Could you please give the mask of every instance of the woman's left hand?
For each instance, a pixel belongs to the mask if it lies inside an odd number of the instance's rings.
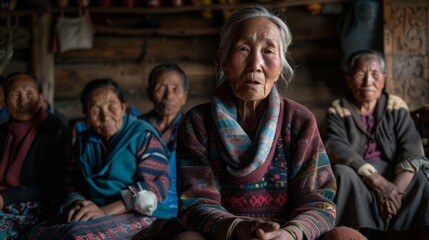
[[[262,240],[295,240],[295,239],[290,233],[283,229],[279,229],[274,231],[266,232],[265,232],[261,229],[257,229],[255,232],[257,239]]]
[[[374,192],[377,199],[378,206],[380,213],[381,217],[386,218],[393,218],[399,210],[401,206],[401,200],[403,193],[399,191],[397,187],[391,182],[387,180],[381,175],[378,173],[374,173],[369,176],[364,178],[364,182],[369,185]]]
[[[83,200],[85,201],[80,201],[75,204],[67,213],[67,222],[70,223],[81,221],[87,221],[99,218],[105,216],[105,215],[104,211],[93,202],[88,200]]]

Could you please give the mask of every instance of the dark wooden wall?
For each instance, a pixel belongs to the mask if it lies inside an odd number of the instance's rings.
[[[146,35],[136,36],[124,30],[128,27],[137,25],[149,16],[124,16],[120,14],[102,15],[93,14],[94,22],[100,26],[107,21],[112,23],[115,27],[110,29],[122,29],[122,33],[96,33],[93,49],[88,50],[71,51],[56,55],[55,66],[56,104],[68,112],[79,114],[75,109],[76,100],[84,84],[90,80],[96,78],[111,77],[119,82],[125,89],[129,104],[147,112],[151,108],[151,104],[148,100],[146,91],[147,85],[147,78],[152,68],[158,64],[168,62],[177,62],[184,70],[190,79],[190,96],[187,108],[200,102],[206,101],[214,86],[213,78],[214,74],[212,61],[218,38],[217,33],[207,36],[189,36],[185,35],[179,36]],[[163,30],[180,28],[184,26],[190,29],[198,29],[217,27],[214,19],[205,19],[201,16],[201,12],[185,15],[181,14],[167,15],[158,14],[150,17],[151,21],[158,22]]]
[[[84,85],[93,78],[111,77],[118,81],[125,89],[129,105],[139,108],[143,113],[152,107],[146,92],[147,78],[151,69],[157,64],[167,62],[175,62],[182,66],[190,81],[190,90],[188,102],[184,110],[186,111],[197,104],[209,101],[215,86],[215,77],[213,59],[218,43],[219,29],[228,13],[225,9],[211,9],[212,18],[203,17],[204,10],[194,10],[187,12],[158,12],[152,15],[150,11],[130,13],[122,13],[114,10],[106,12],[95,7],[91,15],[97,30],[95,35],[93,48],[88,50],[77,50],[54,54],[54,106],[71,119],[82,117],[79,95]],[[336,26],[339,14],[324,13],[314,14],[308,10],[304,3],[293,6],[279,8],[285,15],[293,36],[293,42],[290,48],[292,60],[295,67],[295,78],[288,89],[281,89],[282,94],[305,105],[313,111],[319,123],[323,120],[328,104],[343,91],[343,78],[340,66],[341,51]],[[27,42],[17,49],[12,62],[5,68],[5,73],[17,70],[31,70],[31,40],[26,38]],[[52,14],[52,28],[59,12],[54,10]],[[65,15],[72,16],[77,15],[75,10],[68,10]],[[144,27],[148,24],[160,24],[157,28]]]
[[[80,117],[80,106],[77,100],[83,85],[91,79],[101,77],[112,77],[123,85],[127,94],[129,104],[138,108],[144,112],[152,108],[146,94],[147,78],[151,69],[157,64],[165,62],[175,62],[182,66],[190,80],[190,92],[185,111],[197,104],[209,101],[211,95],[215,86],[215,77],[213,61],[218,42],[218,31],[222,23],[222,11],[212,11],[213,17],[209,19],[204,19],[201,12],[177,14],[161,14],[145,16],[125,16],[118,14],[92,14],[95,23],[99,26],[108,21],[115,27],[106,26],[96,35],[93,50],[72,51],[55,55],[55,105],[72,118]],[[313,15],[305,6],[284,9],[287,21],[293,36],[293,43],[290,49],[296,72],[296,77],[289,89],[282,89],[282,94],[306,105],[315,113],[318,120],[322,120],[329,102],[340,92],[338,83],[342,78],[339,62],[341,53],[338,36],[335,27],[338,15],[332,14],[323,14]],[[159,21],[160,25],[158,32],[149,35],[127,32],[127,28],[138,25],[142,19],[149,19],[153,22]],[[175,34],[174,29],[187,29],[187,34]],[[164,32],[160,33],[161,28]]]

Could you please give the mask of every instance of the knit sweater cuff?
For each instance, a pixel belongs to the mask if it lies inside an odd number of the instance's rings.
[[[297,236],[303,234],[301,235],[305,234],[301,230],[297,225],[289,225],[285,227],[282,228],[291,234],[294,239],[295,240],[299,239],[297,237]]]
[[[305,223],[305,221],[298,220],[294,220],[287,223],[285,227],[284,225],[282,228],[288,231],[295,233],[295,235],[302,235],[306,237],[303,239],[315,239],[319,236],[315,236],[315,232],[313,230],[312,232],[312,227],[307,223]],[[298,233],[301,232],[301,234]]]

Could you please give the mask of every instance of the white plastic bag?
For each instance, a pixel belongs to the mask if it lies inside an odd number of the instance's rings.
[[[72,18],[64,17],[63,13],[58,20],[57,25],[57,33],[59,45],[59,49],[61,53],[71,50],[82,49],[91,49],[93,45],[93,37],[95,32],[90,19],[88,12],[84,10],[84,14],[80,13],[80,16],[76,18]]]

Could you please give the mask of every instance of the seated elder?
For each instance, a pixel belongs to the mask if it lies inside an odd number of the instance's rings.
[[[178,125],[181,123],[184,114],[180,110],[185,104],[187,99],[189,86],[187,77],[185,73],[177,64],[171,63],[166,63],[154,67],[149,75],[148,90],[148,95],[153,104],[153,108],[150,112],[146,113],[139,117],[152,125],[158,132],[162,139],[163,143],[167,146],[170,153],[170,157],[169,161],[170,165],[169,173],[170,179],[170,187],[168,192],[168,196],[163,202],[159,204],[153,215],[159,219],[171,219],[163,228],[164,229],[161,233],[150,237],[156,237],[156,239],[171,239],[176,231],[181,231],[181,227],[176,220],[178,207],[177,207],[176,172],[176,133]],[[160,232],[161,228],[156,227]],[[150,235],[149,232],[144,234]]]
[[[10,113],[8,120],[0,125],[0,211],[0,239],[16,239],[22,237],[30,227],[45,216],[50,211],[54,212],[59,209],[60,204],[64,196],[64,176],[66,167],[71,151],[71,144],[68,137],[67,129],[57,117],[43,110],[41,104],[44,100],[40,81],[32,73],[20,72],[10,74],[3,85],[4,89],[5,101]]]
[[[365,230],[369,238],[378,239],[382,237],[373,235],[378,232],[366,229],[384,231],[390,230],[397,231],[387,234],[396,239],[403,230],[403,239],[423,239],[425,234],[429,234],[427,227],[429,223],[429,200],[428,161],[424,156],[420,138],[405,102],[401,98],[384,92],[385,78],[385,64],[381,54],[374,51],[360,51],[353,55],[349,63],[349,68],[345,77],[349,92],[344,98],[333,101],[327,116],[325,145],[330,158],[334,165],[333,170],[338,183],[338,189],[335,201],[337,205],[337,225],[344,225]],[[414,236],[404,230],[417,230]]]
[[[76,164],[69,174],[73,183],[64,206],[64,223],[46,227],[38,227],[32,233],[32,239],[129,239],[139,231],[150,226],[155,219],[151,216],[156,207],[167,195],[169,185],[167,149],[162,143],[153,127],[131,115],[126,114],[126,106],[123,93],[118,83],[110,79],[95,79],[86,85],[81,95],[82,109],[90,129],[79,133],[75,146],[75,154],[73,158]]]
[[[290,30],[281,18],[260,5],[241,9],[230,16],[221,29],[218,68],[219,84],[210,103],[197,106],[188,112],[178,130],[177,149],[177,175],[179,203],[178,219],[190,231],[178,234],[177,239],[316,239],[333,228],[335,220],[335,206],[333,202],[336,189],[336,182],[313,115],[307,108],[291,100],[281,97],[274,83],[282,81],[289,82],[294,72],[286,59],[291,38]],[[349,232],[359,237],[359,233],[351,229],[336,229],[336,232]]]

